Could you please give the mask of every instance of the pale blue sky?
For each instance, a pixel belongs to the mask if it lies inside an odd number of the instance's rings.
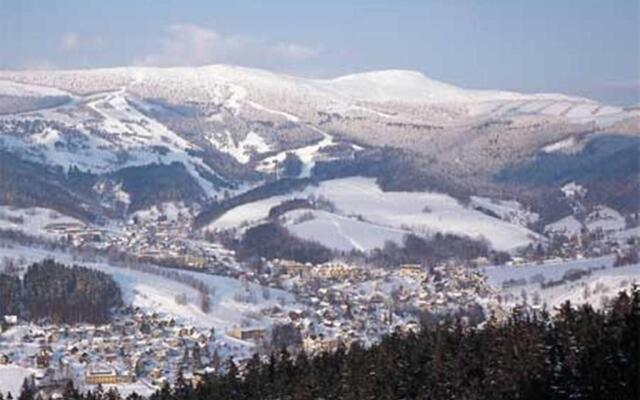
[[[0,68],[77,68],[128,65],[199,65],[219,62],[271,69],[314,77],[330,77],[349,72],[390,68],[416,69],[433,78],[470,88],[497,88],[532,92],[551,91],[582,95],[617,104],[637,103],[640,86],[639,0],[477,0],[312,1],[244,0],[227,1],[205,0],[108,0],[0,0]]]

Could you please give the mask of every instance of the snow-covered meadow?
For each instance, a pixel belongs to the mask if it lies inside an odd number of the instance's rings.
[[[19,208],[8,206],[0,206],[0,229],[5,230],[21,231],[26,234],[33,236],[52,238],[61,236],[53,229],[57,225],[72,225],[82,227],[85,225],[82,221],[65,215],[51,209],[37,207]]]
[[[419,234],[450,233],[485,239],[497,250],[512,250],[542,238],[515,221],[511,222],[496,218],[464,205],[446,194],[423,192],[383,192],[371,178],[355,177],[326,181],[298,192],[245,204],[232,209],[210,224],[206,229],[224,229],[258,222],[268,216],[269,209],[285,200],[294,198],[321,197],[334,204],[335,211],[313,213],[317,219],[295,224],[299,211],[287,213],[283,216],[289,221],[286,225],[295,235],[308,239],[316,240],[328,246],[342,250],[358,249],[369,250],[382,244],[387,240],[399,241],[407,231]],[[507,213],[508,204],[501,206],[506,214],[517,213],[518,208],[511,207]],[[489,201],[478,198],[484,204]]]
[[[540,305],[546,304],[549,309],[558,306],[567,301],[576,304],[589,303],[596,307],[602,306],[604,300],[614,297],[618,291],[630,288],[633,283],[640,283],[640,264],[631,265],[620,267],[613,267],[615,256],[610,255],[596,258],[564,261],[552,261],[541,264],[505,265],[487,267],[482,269],[482,273],[486,275],[488,282],[500,290],[507,303],[513,305],[526,300],[529,304],[536,303],[534,298],[538,298]],[[584,271],[590,271],[590,273],[575,280],[568,280],[562,284],[543,287],[542,282],[547,283],[561,280],[565,275],[579,270]]]

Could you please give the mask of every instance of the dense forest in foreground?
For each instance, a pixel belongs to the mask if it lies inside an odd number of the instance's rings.
[[[76,323],[83,322],[99,324],[109,322],[112,308],[122,306],[122,302],[120,289],[110,276],[102,272],[79,266],[68,267],[51,260],[45,260],[29,266],[22,279],[14,275],[0,273],[0,315],[15,314],[29,320],[37,320],[46,319],[54,323]]]
[[[195,387],[181,379],[173,388],[166,387],[151,396],[151,400],[224,399],[294,399],[299,400],[328,399],[470,399],[592,399],[623,400],[640,398],[640,290],[636,286],[631,293],[620,293],[605,311],[597,311],[587,305],[574,309],[567,303],[554,315],[516,310],[506,321],[489,320],[483,328],[466,327],[459,321],[451,320],[423,326],[419,333],[394,333],[368,349],[358,346],[310,357],[302,353],[294,357],[284,350],[262,361],[256,356],[245,365],[240,366],[229,360],[224,373],[207,377],[203,383]],[[64,398],[79,400],[120,399],[116,391],[103,392],[101,388],[82,396],[69,385]],[[33,397],[27,386],[22,398],[29,399]],[[141,398],[134,394],[129,399]]]

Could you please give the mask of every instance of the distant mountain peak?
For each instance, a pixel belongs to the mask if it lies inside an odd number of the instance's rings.
[[[324,84],[343,94],[368,100],[382,102],[391,101],[396,102],[400,101],[421,102],[444,101],[457,101],[465,99],[468,91],[464,89],[439,81],[429,78],[419,71],[407,70],[379,70],[352,74],[325,81]]]

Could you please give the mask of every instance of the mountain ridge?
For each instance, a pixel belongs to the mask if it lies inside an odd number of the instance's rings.
[[[417,71],[391,69],[350,74],[330,79],[309,79],[257,69],[220,64],[197,67],[124,67],[101,69],[49,71],[0,71],[0,149],[26,160],[64,171],[75,169],[93,175],[93,183],[112,188],[131,187],[117,171],[136,167],[135,176],[156,170],[154,166],[180,164],[185,167],[171,172],[192,181],[204,194],[192,200],[201,204],[240,194],[291,173],[283,169],[287,163],[300,164],[292,178],[313,178],[318,164],[324,176],[364,175],[381,179],[387,189],[418,190],[437,188],[496,186],[493,177],[505,169],[530,161],[543,149],[566,148],[555,143],[569,143],[577,149],[596,135],[612,132],[637,136],[640,110],[626,110],[586,99],[558,94],[527,94],[503,91],[465,89],[434,80]],[[119,196],[100,192],[102,202]],[[158,198],[175,198],[177,194],[170,190]]]
[[[507,91],[498,89],[468,89],[431,78],[421,71],[408,69],[392,69],[370,70],[340,75],[330,78],[313,78],[298,76],[293,74],[277,72],[262,69],[226,64],[212,64],[193,67],[160,67],[138,66],[123,66],[99,68],[75,69],[29,70],[0,70],[0,79],[11,81],[25,75],[38,75],[73,74],[77,75],[92,74],[123,74],[135,82],[151,74],[165,73],[182,73],[186,77],[194,72],[204,72],[229,77],[232,72],[239,73],[240,77],[250,75],[273,78],[301,83],[314,83],[329,86],[333,84],[340,85],[348,82],[378,84],[371,80],[379,80],[386,86],[400,83],[406,87],[406,83],[422,84],[426,87],[452,92],[466,92],[480,95],[500,94],[516,98],[535,97],[560,98],[597,102],[597,101],[583,97],[552,92],[553,93]],[[445,101],[434,97],[442,93],[434,92],[420,100],[425,101]],[[417,95],[413,100],[420,101]],[[397,82],[391,82],[392,78]]]

